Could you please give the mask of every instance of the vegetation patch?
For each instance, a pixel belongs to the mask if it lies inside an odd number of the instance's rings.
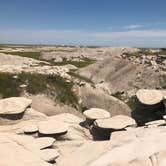
[[[65,60],[65,59],[61,62],[55,62],[52,60],[48,60],[50,61],[40,59],[40,52],[1,52],[7,54],[15,55],[19,56],[24,57],[32,58],[37,60],[49,62],[51,65],[62,66],[64,65],[71,64],[79,68],[85,67],[96,62],[96,61],[89,58],[83,58],[79,61],[73,61]]]
[[[131,96],[133,97],[130,97],[126,103],[131,109],[131,110],[135,110],[136,109],[138,105],[138,101],[136,96]]]
[[[87,66],[96,62],[96,60],[93,60],[88,58],[84,58],[82,59],[80,60],[82,61],[73,61],[69,60],[71,61],[67,60],[63,60],[62,62],[58,62],[50,61],[49,62],[53,65],[61,66],[69,64],[73,65],[79,68],[82,68]]]
[[[57,100],[65,104],[67,104],[77,108],[78,104],[78,100],[77,97],[72,90],[73,85],[72,81],[71,83],[66,82],[65,79],[57,75],[51,76],[47,75],[35,74],[25,73],[21,73],[17,75],[6,73],[0,73],[0,93],[3,98],[9,97],[20,96],[23,91],[23,89],[30,94],[34,94],[34,95],[38,94],[43,93],[50,96],[55,98],[55,100]],[[26,85],[25,88],[22,88],[21,85]]]
[[[17,55],[18,56],[31,58],[39,60],[40,54],[40,52],[2,52],[6,54]]]
[[[157,55],[155,56],[162,55],[166,55],[166,49],[165,48],[161,48],[158,52],[151,52],[150,49],[142,48],[140,48],[140,51],[133,53],[125,53],[125,55],[127,55],[129,57],[138,57],[142,55],[147,55],[145,56],[151,55],[149,56],[153,55]]]

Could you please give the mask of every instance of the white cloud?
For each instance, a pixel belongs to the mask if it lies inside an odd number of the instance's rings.
[[[17,43],[38,44],[63,44],[84,45],[102,45],[123,46],[128,46],[147,47],[166,47],[166,30],[132,30],[120,32],[87,32],[76,30],[0,30],[0,43]]]
[[[136,29],[138,29],[144,27],[144,25],[135,24],[133,25],[129,25],[122,27],[125,29],[131,30]]]

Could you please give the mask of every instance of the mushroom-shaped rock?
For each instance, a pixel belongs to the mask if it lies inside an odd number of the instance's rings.
[[[158,90],[151,90],[145,89],[141,89],[137,91],[136,95],[138,99],[142,104],[149,105],[154,105],[159,103],[163,100],[163,96],[161,92]]]
[[[65,134],[67,132],[68,128],[68,126],[64,123],[59,122],[51,120],[46,121],[40,122],[39,122],[38,126],[39,130],[39,133],[43,135],[58,135]]]
[[[111,118],[104,119],[100,119],[96,120],[94,124],[98,127],[104,129],[120,130],[130,126],[136,126],[136,124],[135,120],[130,117],[122,115],[119,115],[115,116]]]
[[[38,154],[39,154],[40,158],[47,162],[51,162],[58,158],[59,156],[59,154],[57,150],[55,149],[42,149],[44,150],[40,150]]]
[[[33,139],[33,140],[29,142],[25,145],[28,149],[35,150],[40,150],[46,148],[51,147],[55,141],[55,139],[50,137],[41,137],[39,138]]]
[[[12,115],[13,114],[19,114],[24,112],[28,106],[30,106],[32,102],[32,100],[22,97],[10,97],[12,98],[1,99],[0,102],[0,114]]]
[[[110,116],[111,116],[109,112],[103,109],[97,108],[92,108],[90,109],[83,112],[83,113],[87,119],[94,120],[99,119],[110,118]]]
[[[37,125],[33,124],[28,124],[23,128],[24,132],[24,133],[31,134],[29,133],[34,133],[38,131],[38,129]]]

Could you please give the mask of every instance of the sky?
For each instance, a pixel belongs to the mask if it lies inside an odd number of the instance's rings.
[[[0,0],[0,44],[42,44],[86,45],[116,46],[146,47],[166,47],[166,0]]]

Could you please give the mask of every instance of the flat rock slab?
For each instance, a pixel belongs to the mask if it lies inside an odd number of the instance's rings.
[[[111,116],[109,112],[103,109],[96,108],[92,108],[90,109],[83,112],[83,113],[87,119],[96,120],[97,119],[110,118],[110,116]]]
[[[136,124],[135,120],[127,116],[122,115],[118,115],[111,118],[105,119],[99,119],[95,121],[95,126],[96,126],[103,129],[109,129],[118,130],[123,129],[130,126],[136,126]]]
[[[49,162],[53,161],[59,157],[59,154],[57,150],[55,149],[42,149],[44,150],[40,150],[38,154],[39,154],[40,158],[47,162]]]
[[[30,133],[34,133],[38,131],[38,126],[34,124],[30,124],[26,125],[23,129],[25,133],[29,134]]]
[[[40,150],[46,148],[51,147],[55,141],[55,139],[50,137],[40,137],[42,138],[37,138],[32,140],[25,145],[25,147],[29,148],[27,149],[36,150]]]
[[[166,121],[164,120],[156,120],[154,121],[153,121],[145,123],[146,126],[154,125],[158,126],[156,125],[165,125],[166,123]]]
[[[23,113],[27,107],[31,105],[32,101],[32,100],[22,97],[10,97],[12,98],[1,99],[0,102],[0,114],[7,114],[5,115],[18,114]]]
[[[161,92],[158,90],[151,90],[145,89],[141,89],[137,91],[136,95],[138,99],[142,104],[149,105],[154,105],[159,103],[163,100],[163,96]]]
[[[4,137],[4,140],[2,137],[0,140],[0,155],[1,157],[0,162],[0,166],[50,166],[52,165],[47,163],[38,156],[31,152],[25,149],[25,148],[14,141],[10,140],[9,139],[8,137]]]
[[[64,123],[59,122],[51,120],[47,120],[49,121],[44,121],[39,123],[38,125],[39,131],[40,134],[47,135],[65,134],[67,132],[68,128],[66,124]]]

